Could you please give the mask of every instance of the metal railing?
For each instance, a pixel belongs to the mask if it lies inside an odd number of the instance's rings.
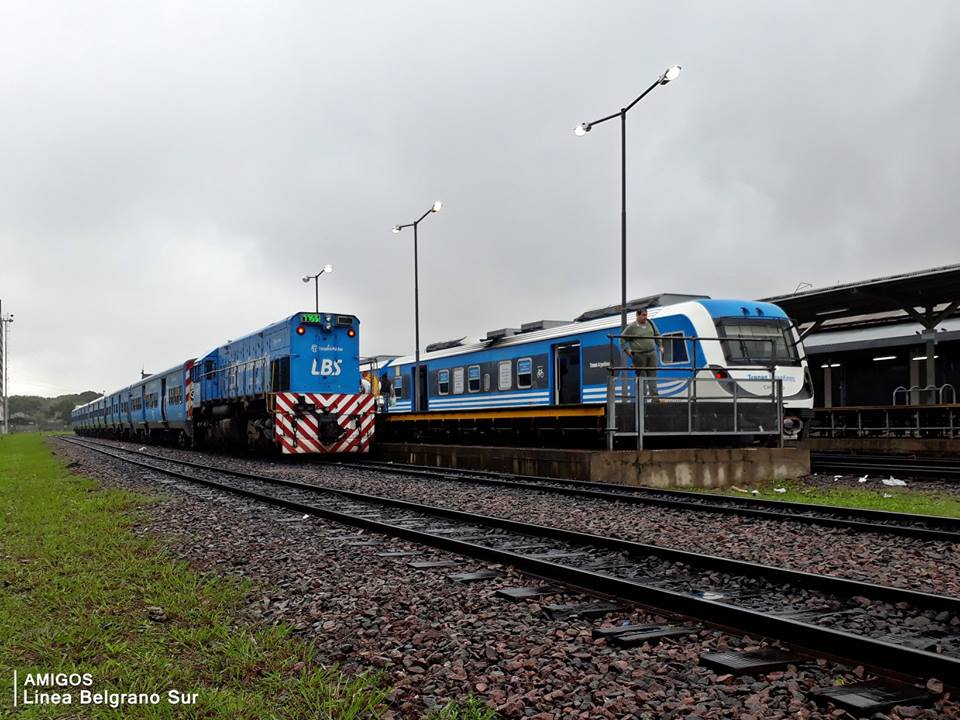
[[[814,421],[809,428],[810,437],[847,438],[960,438],[960,410],[951,405],[897,405],[889,408],[824,408],[816,410]]]
[[[946,383],[940,386],[930,385],[923,386],[915,385],[908,388],[904,386],[899,386],[895,388],[892,394],[892,405],[899,406],[898,397],[901,392],[904,396],[904,401],[903,406],[909,406],[922,404],[922,398],[925,397],[929,398],[926,404],[946,404],[945,398],[946,390],[950,392],[950,403],[956,403],[957,394],[953,385]],[[921,393],[925,394],[923,397]]]
[[[635,437],[637,449],[643,450],[645,437],[666,436],[733,436],[776,435],[782,447],[783,403],[783,385],[781,379],[736,379],[698,376],[698,370],[694,368],[688,378],[651,378],[637,374],[638,368],[618,366],[608,368],[606,425],[607,447],[613,450],[617,438]],[[659,386],[668,386],[670,394],[660,394]],[[755,391],[742,386],[755,386]]]
[[[749,336],[690,336],[678,333],[659,333],[652,336],[656,344],[683,340],[686,359],[678,362],[646,367],[616,365],[614,359],[621,356],[615,342],[631,338],[627,336],[610,334],[610,364],[607,370],[607,448],[613,449],[617,437],[636,437],[637,449],[643,449],[645,436],[712,435],[777,435],[782,447],[783,403],[783,381],[776,378],[776,346],[780,339]],[[696,345],[699,341],[770,343],[770,365],[746,365],[737,369],[768,374],[765,378],[733,379],[727,367],[696,367]],[[760,385],[760,391],[755,393],[745,389],[743,385]],[[670,388],[669,395],[658,392],[661,384]],[[668,373],[667,377],[656,378],[657,373]],[[702,392],[701,386],[709,387],[710,392]],[[649,406],[656,404],[656,409],[651,414]],[[685,404],[685,412],[675,407]],[[783,362],[797,362],[784,357]],[[678,381],[682,387],[675,393]]]

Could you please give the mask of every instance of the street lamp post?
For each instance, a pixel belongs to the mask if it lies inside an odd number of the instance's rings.
[[[411,223],[393,226],[393,230],[395,234],[408,227],[412,227],[414,232],[414,260],[415,280],[414,284],[415,298],[415,363],[412,387],[412,403],[411,407],[414,412],[419,411],[419,395],[418,391],[419,383],[420,350],[419,329],[419,296],[418,273],[418,224],[431,214],[439,212],[442,207],[442,202],[438,200],[422,215],[416,220]]]
[[[318,278],[325,273],[331,273],[333,270],[333,265],[327,264],[320,272],[314,275],[307,275],[302,278],[303,283],[307,283],[312,279],[315,283],[315,312],[319,313],[319,301]]]
[[[681,66],[675,65],[664,71],[658,79],[631,103],[617,112],[595,121],[578,125],[574,131],[577,136],[583,136],[595,126],[619,116],[621,123],[621,270],[621,328],[626,326],[626,318],[627,314],[626,305],[627,300],[626,287],[627,278],[626,261],[627,244],[626,235],[626,114],[631,109],[657,86],[664,85],[677,78],[681,70]]]

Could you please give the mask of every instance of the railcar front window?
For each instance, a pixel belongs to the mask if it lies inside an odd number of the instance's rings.
[[[717,320],[718,333],[728,366],[743,365],[799,364],[799,356],[797,347],[792,336],[790,322],[784,319],[760,319],[732,318]]]

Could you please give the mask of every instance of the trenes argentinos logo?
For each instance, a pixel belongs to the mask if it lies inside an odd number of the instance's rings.
[[[15,669],[13,680],[14,692],[13,703],[14,707],[59,705],[88,705],[105,706],[116,709],[123,706],[168,704],[173,705],[193,705],[197,702],[198,693],[187,693],[176,689],[148,692],[131,692],[97,691],[93,690],[94,680],[92,673],[69,672],[28,672],[20,675]]]

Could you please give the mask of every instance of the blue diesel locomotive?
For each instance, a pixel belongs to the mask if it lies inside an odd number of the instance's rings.
[[[196,360],[191,360],[74,409],[71,420],[76,433],[142,441],[173,442],[193,446],[219,445],[278,448],[285,454],[367,452],[374,433],[374,396],[361,392],[359,364],[359,321],[351,314],[300,312],[242,338],[224,344]]]
[[[621,366],[629,364],[617,349],[612,358],[611,337],[620,334],[619,307],[586,313],[573,322],[542,321],[489,333],[485,340],[433,344],[421,355],[417,406],[412,401],[414,360],[410,355],[388,360],[371,369],[379,377],[386,372],[392,385],[389,430],[382,423],[379,431],[392,438],[441,436],[471,429],[488,430],[488,435],[532,429],[541,437],[554,430],[561,434],[574,429],[604,432],[610,361]],[[664,400],[684,398],[695,392],[697,400],[721,403],[759,401],[760,395],[771,397],[774,377],[782,383],[783,431],[786,437],[797,437],[813,409],[812,383],[798,334],[785,313],[773,304],[744,300],[721,300],[700,296],[660,296],[632,302],[636,308],[649,301],[649,314],[662,338],[663,353],[659,354],[655,395]]]

